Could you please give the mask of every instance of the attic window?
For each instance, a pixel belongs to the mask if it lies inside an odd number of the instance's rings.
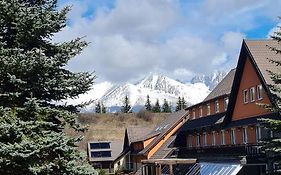
[[[246,90],[243,90],[243,102],[244,104],[248,103],[248,95],[249,97],[248,93],[248,89],[244,89]]]
[[[108,142],[101,142],[99,143],[90,143],[90,149],[109,149],[110,147],[110,143]]]
[[[263,99],[263,89],[262,85],[257,85],[257,100],[259,100]]]
[[[255,101],[255,87],[251,87],[250,90],[250,101],[253,102]]]
[[[92,158],[107,157],[111,157],[111,151],[91,151],[91,156]]]

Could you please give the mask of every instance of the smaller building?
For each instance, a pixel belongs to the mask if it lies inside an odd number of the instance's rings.
[[[97,169],[102,169],[106,171],[108,173],[114,173],[114,166],[113,162],[118,156],[122,151],[123,147],[123,141],[116,140],[114,141],[92,141],[88,142],[88,155],[90,164]]]

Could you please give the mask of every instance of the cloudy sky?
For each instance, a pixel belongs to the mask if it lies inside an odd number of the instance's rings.
[[[280,21],[277,17],[281,15],[281,0],[59,0],[59,8],[68,5],[72,5],[72,10],[68,16],[69,20],[66,28],[53,38],[57,42],[69,40],[74,38],[86,36],[85,40],[91,43],[89,47],[85,49],[83,53],[72,60],[69,65],[69,68],[74,71],[94,71],[98,77],[97,81],[111,81],[117,83],[128,81],[137,80],[150,73],[160,73],[182,81],[187,81],[195,75],[208,74],[216,70],[222,70],[227,71],[236,66],[237,59],[243,38],[250,39],[260,39],[267,38]]]

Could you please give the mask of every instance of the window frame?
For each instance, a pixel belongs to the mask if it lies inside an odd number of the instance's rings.
[[[194,108],[192,110],[193,119],[196,119],[196,112]]]
[[[201,139],[200,134],[197,134],[196,137],[196,146],[199,147],[200,147],[201,143]]]
[[[226,144],[225,141],[225,130],[221,130],[221,145],[225,145]]]
[[[219,100],[215,100],[215,104],[214,109],[215,107],[215,113],[219,113],[220,112],[219,105]]]
[[[212,133],[212,146],[215,146],[216,144],[216,134],[215,136],[216,132],[214,130]]]
[[[249,95],[250,97],[249,98],[250,102],[254,102],[255,100],[255,90],[256,88],[255,87],[251,87],[249,90]]]
[[[256,95],[257,93],[257,100],[262,100],[263,98],[263,88],[262,84],[258,84],[260,85],[257,85],[256,89],[257,88],[256,92],[257,91]]]
[[[258,125],[257,124],[255,132],[256,136],[256,140],[257,144],[259,142],[261,142],[262,136],[261,131],[261,127]]]
[[[207,133],[205,131],[203,134],[203,146],[207,146]]]
[[[228,96],[227,98],[226,96],[224,99],[224,110],[227,111],[229,100]]]
[[[202,106],[199,106],[199,117],[203,117],[203,111]]]
[[[211,115],[211,108],[210,103],[207,103],[207,115]]]
[[[230,136],[231,144],[234,145],[236,144],[236,141],[235,130],[233,127],[230,131]]]
[[[242,97],[243,95],[242,101],[243,99],[243,104],[245,104],[249,103],[249,93],[248,89],[244,89],[242,92]],[[246,93],[246,94],[245,95],[245,93]]]
[[[247,144],[248,142],[248,128],[247,127],[243,127],[242,130],[242,139],[244,144]]]

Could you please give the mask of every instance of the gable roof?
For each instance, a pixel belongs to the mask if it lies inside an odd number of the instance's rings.
[[[170,145],[175,141],[176,137],[176,135],[174,135],[172,136],[166,140],[156,152],[152,155],[150,159],[163,159],[168,157],[169,156],[173,153],[174,148],[171,148]]]
[[[268,47],[275,47],[281,49],[280,43],[279,45],[278,42],[271,39],[266,40],[243,40],[241,49],[237,66],[235,75],[231,92],[230,97],[226,118],[224,122],[225,124],[231,121],[231,118],[233,114],[234,108],[236,102],[237,94],[239,89],[245,63],[248,57],[251,63],[252,63],[257,74],[272,104],[275,105],[271,97],[271,93],[268,85],[273,83],[268,72],[268,70],[275,72],[278,72],[278,68],[280,72],[280,70],[275,64],[271,63],[268,59],[281,60],[281,54],[277,54]]]
[[[175,113],[173,113],[164,120],[160,125],[156,126],[154,130],[149,134],[147,135],[149,135],[156,132],[158,126],[159,127],[164,126],[164,128],[162,129],[160,134],[146,146],[143,150],[138,153],[146,155],[157,143],[162,140],[164,136],[168,133],[176,126],[181,122],[183,118],[187,117],[188,113],[188,111],[184,110],[182,110]],[[166,126],[168,127],[165,127]]]
[[[232,69],[223,79],[212,91],[203,101],[204,102],[211,100],[224,95],[229,95],[231,91],[232,84],[233,82],[236,69]]]
[[[151,127],[134,126],[133,126],[131,126],[127,128],[127,132],[129,144],[130,144],[137,141],[142,141],[143,139],[143,135],[146,135],[151,132],[153,128]]]

